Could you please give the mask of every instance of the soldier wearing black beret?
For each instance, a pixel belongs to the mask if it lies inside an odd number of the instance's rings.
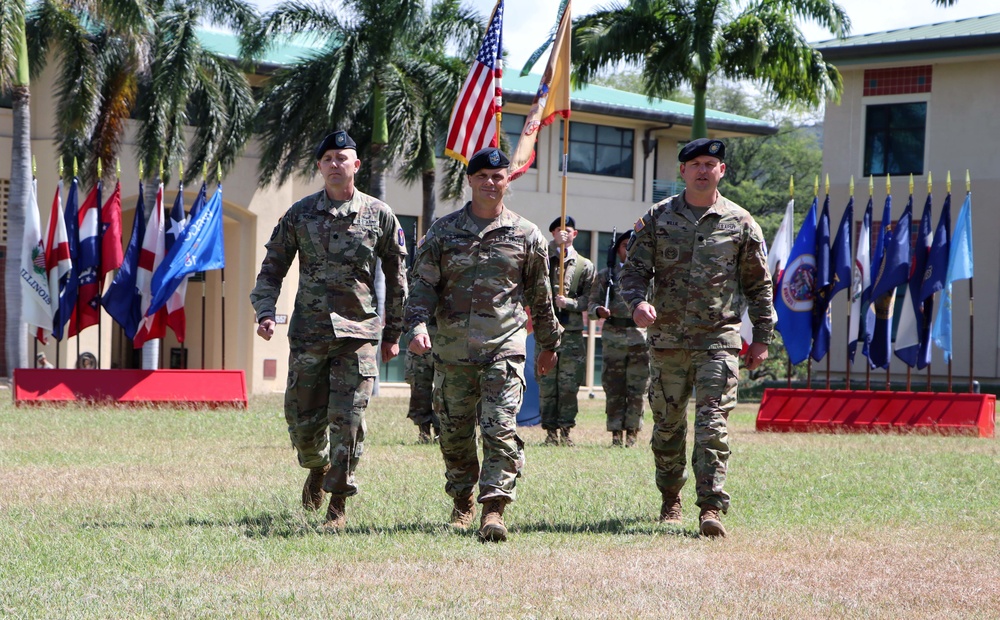
[[[652,359],[649,398],[654,420],[651,443],[656,471],[656,483],[662,498],[660,522],[675,526],[682,526],[681,491],[687,478],[686,461],[687,404],[693,392],[696,396],[694,444],[691,457],[699,515],[699,532],[706,537],[726,536],[720,516],[729,509],[730,497],[724,488],[730,451],[727,419],[736,402],[739,367],[741,314],[745,306],[753,328],[753,339],[743,360],[748,370],[755,370],[766,358],[774,326],[772,284],[766,263],[766,253],[762,231],[749,212],[720,194],[718,186],[726,171],[724,142],[704,137],[687,143],[678,154],[680,174],[685,183],[684,191],[655,205],[636,222],[618,284],[637,326],[646,328]]]

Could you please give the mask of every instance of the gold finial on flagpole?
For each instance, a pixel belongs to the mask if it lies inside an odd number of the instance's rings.
[[[952,183],[951,174],[950,170],[947,171],[946,182],[946,190],[948,194],[950,194],[952,190]]]
[[[928,174],[927,183],[927,190],[928,194],[932,194],[932,184],[933,186],[932,178],[932,174],[929,170]]]
[[[849,189],[849,194],[852,198],[853,197],[855,192],[855,180],[853,175],[852,174],[850,178]]]
[[[98,158],[97,163],[97,177],[98,181],[100,181],[103,175],[103,169],[102,162],[100,158]]]
[[[33,153],[32,158],[32,175],[34,178],[37,174],[37,164],[35,155]]]
[[[830,184],[830,180],[828,172],[825,176],[825,194],[829,196]]]
[[[814,180],[814,197],[818,197],[819,183],[819,175],[815,175]]]
[[[183,174],[184,168],[183,161],[180,161],[178,165],[179,183],[179,184],[182,188],[184,177],[184,172]]]
[[[873,195],[873,176],[869,174],[869,184],[868,182],[869,193],[870,199]]]
[[[886,191],[887,195],[891,195],[891,178],[889,174],[887,172],[886,177]]]
[[[203,175],[203,183],[207,183],[207,161],[204,161],[203,164],[202,177]]]
[[[790,175],[789,187],[790,197],[794,199],[794,175]]]
[[[78,175],[78,161],[76,156],[74,156],[73,159],[73,165],[72,169],[73,173],[73,177],[76,178]]]
[[[913,175],[912,172],[909,176],[909,183],[908,187],[909,191],[909,195],[912,196],[914,187]]]
[[[164,168],[162,159],[160,159],[159,164],[159,179],[162,183],[163,175],[163,170]]]
[[[61,156],[59,159],[59,178],[62,179],[63,175],[66,171],[65,169],[65,165]]]
[[[971,193],[971,179],[969,169],[967,169],[966,172],[966,189],[967,193]]]
[[[138,167],[138,175],[140,182],[141,183],[144,177],[143,173],[144,171],[143,163],[140,159]]]
[[[220,185],[221,184],[223,176],[221,165],[221,162],[217,162],[217,181]]]

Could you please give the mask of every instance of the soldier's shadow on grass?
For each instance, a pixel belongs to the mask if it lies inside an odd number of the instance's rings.
[[[664,526],[641,517],[610,519],[587,523],[555,523],[542,521],[528,522],[520,522],[512,528],[513,532],[528,533],[579,533],[621,535],[666,535],[690,538],[699,538],[698,531],[672,526]]]

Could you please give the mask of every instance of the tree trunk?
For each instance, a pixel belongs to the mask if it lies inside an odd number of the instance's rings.
[[[13,369],[29,367],[27,326],[24,322],[22,310],[21,259],[26,211],[29,206],[29,196],[32,179],[30,133],[30,87],[26,84],[12,88],[12,112],[13,132],[11,155],[11,174],[7,212],[8,228],[8,238],[6,252],[5,283],[6,324],[5,332],[6,367],[8,376],[13,376]]]
[[[371,148],[372,159],[371,166],[370,185],[369,192],[376,198],[385,202],[386,195],[385,172],[381,154],[385,146],[385,143],[372,143]],[[381,260],[377,260],[376,263],[374,283],[376,300],[376,312],[382,319],[384,325],[385,311],[384,307],[386,290],[385,276],[383,272]],[[374,386],[373,395],[378,397],[380,389],[380,376],[376,374]],[[382,362],[381,352],[379,349],[376,354],[380,374]]]
[[[429,227],[435,218],[436,204],[435,181],[436,183],[436,168],[432,168],[424,171],[422,177],[422,189],[423,193],[422,202],[422,220],[421,233],[425,235]]]
[[[691,84],[694,97],[694,107],[691,137],[692,140],[699,138],[707,137],[706,106],[707,80],[700,80]]]

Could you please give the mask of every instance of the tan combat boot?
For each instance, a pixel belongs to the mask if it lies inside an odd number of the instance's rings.
[[[507,499],[491,499],[484,504],[479,536],[483,542],[502,542],[506,540],[508,532],[503,520],[503,515],[505,507],[507,503]]]
[[[310,468],[310,472],[305,482],[302,493],[302,504],[305,510],[315,511],[321,509],[324,498],[323,482],[326,474],[330,468],[330,464],[324,465],[326,466]]]
[[[560,429],[561,436],[560,439],[560,444],[567,447],[573,447],[576,445],[570,437],[570,429],[571,428],[568,427]]]
[[[612,447],[623,447],[622,436],[622,431],[612,431]]]
[[[428,444],[432,442],[431,425],[430,421],[425,423],[420,424],[418,428],[418,444]]]
[[[451,515],[450,525],[456,529],[465,530],[473,524],[476,513],[476,506],[473,495],[469,494],[466,498],[455,498],[453,501],[453,509]]]
[[[672,494],[664,493],[661,508],[659,520],[660,524],[680,526],[683,522],[682,515],[682,504],[681,497],[679,493]]]
[[[625,446],[630,448],[635,446],[637,441],[637,435],[638,431],[633,429],[626,430],[626,435]]]
[[[331,496],[330,501],[326,515],[326,520],[323,525],[323,529],[330,532],[341,532],[346,526],[346,497],[342,496]]]
[[[559,446],[559,440],[558,431],[555,429],[548,429],[546,438],[544,442],[544,446]]]
[[[726,531],[721,521],[720,509],[714,506],[705,504],[707,505],[702,506],[699,518],[700,526],[700,535],[709,537],[726,537]]]

